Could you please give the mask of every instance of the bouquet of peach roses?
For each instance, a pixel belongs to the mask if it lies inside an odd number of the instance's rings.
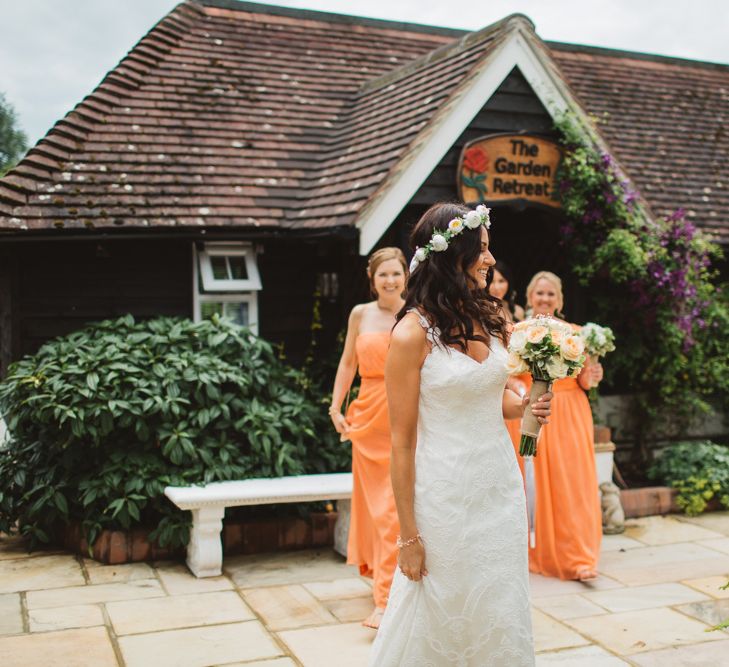
[[[576,376],[582,368],[585,361],[584,348],[584,339],[566,323],[548,316],[539,316],[517,323],[514,327],[509,344],[508,372],[513,375],[529,372],[533,379],[530,395],[530,404],[534,403],[540,396],[549,391],[554,380]],[[536,444],[540,428],[540,424],[530,410],[526,410],[521,426],[520,452],[521,456],[536,456]]]

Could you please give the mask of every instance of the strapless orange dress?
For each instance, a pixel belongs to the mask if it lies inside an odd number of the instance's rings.
[[[598,562],[602,532],[601,510],[594,454],[594,426],[589,402],[585,393],[574,378],[565,378],[554,383],[550,419],[547,425],[542,426],[537,446],[537,456],[533,458],[536,489],[536,503],[535,522],[536,547],[530,550],[530,570],[543,575],[573,580],[584,569],[595,570]]]
[[[356,338],[356,348],[361,384],[358,397],[350,405],[346,416],[351,427],[349,433],[352,444],[353,493],[352,497],[347,562],[358,566],[361,574],[373,578],[373,593],[376,606],[385,608],[397,561],[396,537],[400,531],[390,474],[391,438],[384,378],[385,361],[390,339],[389,332],[364,332]]]

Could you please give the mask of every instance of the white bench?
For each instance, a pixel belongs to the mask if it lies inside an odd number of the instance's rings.
[[[241,481],[228,481],[211,483],[203,486],[179,487],[167,487],[164,494],[180,509],[192,511],[192,526],[187,551],[187,565],[196,577],[207,577],[219,575],[222,571],[222,548],[221,539],[222,521],[226,507],[333,500],[337,500],[338,517],[335,526],[335,549],[346,556],[346,537],[348,532],[350,501],[352,493],[352,473],[331,473],[275,478],[260,478]]]

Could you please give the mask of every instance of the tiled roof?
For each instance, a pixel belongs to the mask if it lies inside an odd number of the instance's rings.
[[[475,33],[264,6],[230,0],[187,0],[156,25],[88,97],[57,125],[0,184],[0,232],[20,229],[203,226],[209,227],[314,228],[350,224],[421,133],[502,37],[507,20]],[[589,113],[610,115],[600,125],[602,133],[655,211],[661,214],[683,204],[701,225],[729,237],[727,165],[718,158],[727,152],[726,120],[729,83],[729,67],[550,43],[550,53]]]
[[[729,66],[556,43],[548,43],[553,57],[581,102],[598,120],[598,128],[656,215],[664,216],[683,206],[691,218],[725,242],[729,241]]]
[[[227,5],[246,8],[246,3],[182,3],[147,34],[93,92],[49,132],[10,175],[0,182],[0,229],[166,226],[182,225],[276,227],[294,224],[298,211],[327,156],[343,140],[337,130],[337,118],[351,110],[361,85],[453,40],[453,31],[413,27],[374,21],[363,24],[330,20],[325,13],[320,20],[228,9]]]

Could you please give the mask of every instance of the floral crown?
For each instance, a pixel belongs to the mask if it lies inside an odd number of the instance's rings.
[[[483,226],[489,229],[491,225],[489,208],[482,204],[470,211],[463,217],[455,217],[448,224],[447,230],[443,231],[435,230],[428,244],[423,247],[416,247],[409,269],[411,273],[420,264],[425,261],[432,252],[441,252],[447,250],[452,239],[462,233],[465,228],[476,229]]]

